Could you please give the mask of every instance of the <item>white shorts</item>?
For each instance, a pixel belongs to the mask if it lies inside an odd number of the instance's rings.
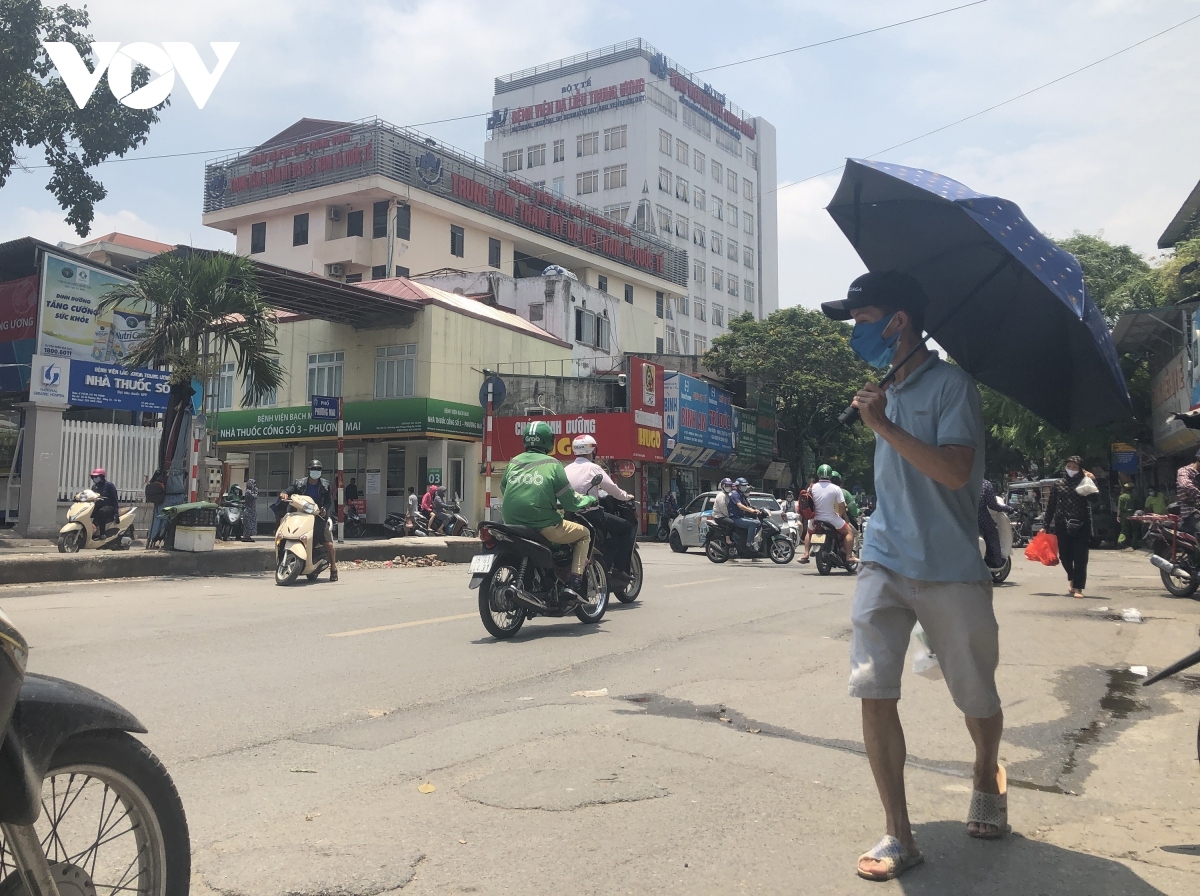
[[[844,528],[848,525],[845,520],[840,517],[823,517],[819,515],[810,520],[810,529],[815,532],[817,528],[815,524],[819,522],[827,524],[834,527],[836,531],[844,534]]]

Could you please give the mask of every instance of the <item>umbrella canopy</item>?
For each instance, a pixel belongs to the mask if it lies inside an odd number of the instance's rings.
[[[839,186],[827,210],[871,271],[899,270],[915,276],[930,298],[925,328],[961,367],[978,381],[1011,398],[1061,430],[1069,432],[1130,416],[1132,405],[1106,321],[1087,294],[1079,262],[1040,233],[1012,201],[978,193],[949,178],[924,170],[864,160],[848,160]]]

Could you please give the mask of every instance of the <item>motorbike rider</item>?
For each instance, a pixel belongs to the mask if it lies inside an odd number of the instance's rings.
[[[728,506],[731,525],[744,532],[744,546],[747,551],[756,550],[755,541],[760,525],[757,518],[761,513],[749,504],[749,483],[745,478],[739,477],[734,483],[734,487],[728,498]]]
[[[576,437],[571,446],[576,459],[565,468],[568,481],[577,493],[589,495],[593,480],[597,474],[602,477],[599,487],[620,502],[633,501],[633,496],[622,490],[611,478],[605,469],[595,461],[598,444],[593,436],[585,434]],[[604,532],[613,545],[613,558],[614,572],[626,581],[615,583],[622,586],[632,579],[631,563],[635,537],[634,526],[622,518],[597,508],[588,512],[591,524]]]
[[[319,513],[314,516],[314,543],[324,541],[330,565],[330,582],[338,581],[336,553],[332,536],[332,528],[327,520],[333,505],[332,494],[328,481],[322,478],[323,467],[320,461],[314,459],[309,465],[307,478],[296,479],[290,490],[291,494],[306,494],[316,503]],[[287,491],[279,495],[279,502],[285,506],[290,497]]]
[[[507,523],[535,528],[550,542],[572,546],[572,559],[565,596],[583,603],[584,588],[582,575],[587,562],[590,545],[590,535],[587,527],[563,519],[556,508],[558,504],[571,511],[582,511],[597,504],[596,498],[578,494],[572,487],[563,466],[550,454],[554,441],[553,431],[546,421],[536,421],[528,424],[523,435],[523,441],[526,451],[513,458],[506,467],[500,483],[503,517]]]
[[[430,521],[429,535],[439,530],[442,534],[447,534],[446,527],[452,520],[452,515],[448,510],[447,492],[445,486],[440,486],[433,492],[432,509],[432,515]]]
[[[1014,508],[1000,500],[996,495],[993,484],[985,478],[982,483],[981,492],[978,508],[978,522],[980,534],[985,543],[985,563],[992,569],[1001,568],[1003,560],[998,527],[990,512],[992,510],[1006,513],[1013,512]]]
[[[118,492],[114,484],[107,480],[106,469],[97,466],[90,474],[92,488],[100,497],[95,503],[92,515],[92,522],[101,538],[107,537],[107,524],[119,519],[119,501]]]
[[[730,518],[729,505],[729,497],[734,487],[734,483],[732,479],[725,477],[719,482],[719,489],[715,499],[711,517],[713,521]]]
[[[784,513],[798,513],[794,492],[789,489],[786,493],[785,497],[782,503]]]
[[[1182,518],[1181,529],[1194,533],[1197,531],[1197,522],[1200,522],[1200,451],[1197,451],[1194,461],[1180,468],[1177,473],[1176,492],[1176,500],[1180,505],[1180,514]]]
[[[846,520],[857,530],[861,528],[859,520],[860,514],[860,510],[858,502],[853,493],[846,489],[843,484],[841,474],[837,471],[833,471],[831,475],[831,482],[842,490],[843,500],[846,507]]]
[[[854,536],[854,529],[846,519],[847,511],[842,489],[831,481],[833,473],[832,468],[827,464],[821,464],[817,471],[818,482],[809,489],[815,506],[813,521],[827,524],[835,529],[838,536],[842,539],[847,562],[851,564],[858,562],[853,552]],[[804,554],[801,559],[801,563],[808,562],[811,550],[811,536],[806,536]]]

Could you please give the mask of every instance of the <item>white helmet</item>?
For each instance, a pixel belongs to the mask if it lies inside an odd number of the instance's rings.
[[[596,440],[590,435],[585,434],[576,437],[573,441],[572,445],[573,453],[577,456],[589,456],[595,453],[598,446]]]

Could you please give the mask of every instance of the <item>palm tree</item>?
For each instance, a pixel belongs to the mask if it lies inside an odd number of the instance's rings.
[[[136,343],[123,362],[131,368],[169,365],[171,390],[159,452],[159,468],[165,470],[169,465],[182,411],[188,407],[193,396],[192,381],[210,382],[226,359],[232,359],[244,384],[244,404],[254,404],[283,384],[284,378],[276,345],[275,313],[258,292],[255,265],[249,258],[225,253],[187,250],[160,256],[143,267],[132,282],[109,289],[100,303],[101,310],[120,305],[140,304],[152,313],[147,335]]]

